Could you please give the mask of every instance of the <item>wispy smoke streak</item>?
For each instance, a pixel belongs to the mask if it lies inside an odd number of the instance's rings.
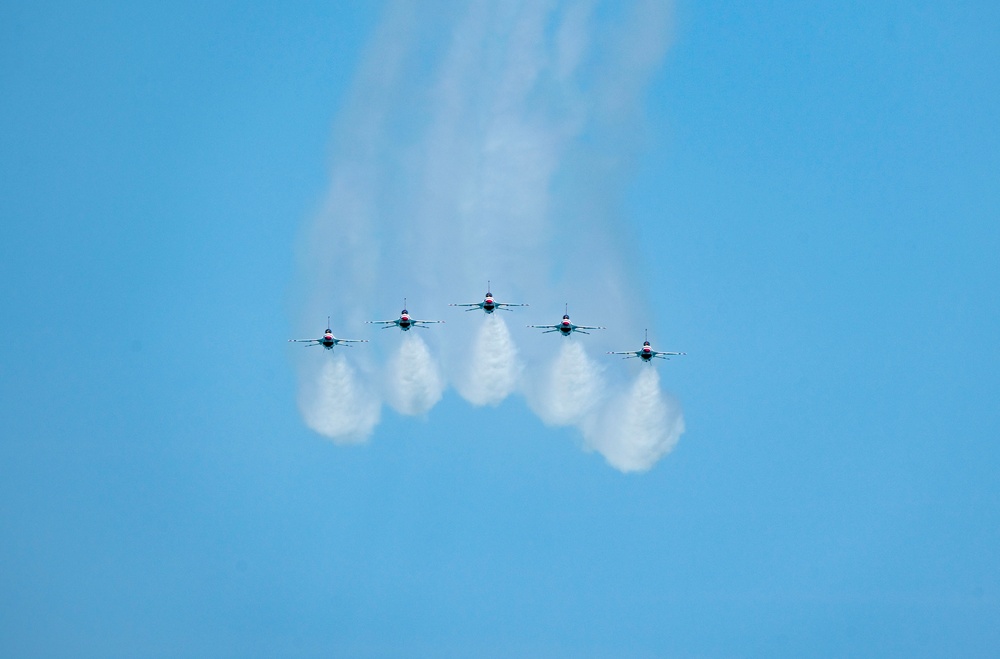
[[[513,393],[523,392],[528,406],[548,425],[577,425],[587,444],[623,472],[647,469],[674,446],[684,427],[678,403],[661,392],[654,366],[642,371],[633,384],[621,384],[622,372],[590,359],[583,345],[597,353],[631,345],[654,319],[638,292],[629,243],[634,234],[616,206],[641,134],[641,98],[667,47],[670,9],[662,0],[554,2],[486,1],[425,6],[407,1],[390,3],[339,115],[329,197],[302,240],[301,329],[333,312],[337,332],[352,337],[365,320],[393,318],[404,295],[418,318],[437,318],[447,303],[472,301],[471,292],[491,279],[501,301],[530,302],[532,312],[519,308],[513,334],[500,316],[475,313],[476,328],[458,320],[424,330],[378,332],[370,345],[351,353],[356,372],[337,356],[318,373],[306,363],[332,356],[302,352],[302,413],[310,427],[338,441],[359,441],[372,433],[384,398],[398,413],[420,416],[436,405],[450,381],[472,405],[497,405]],[[555,323],[567,301],[577,322],[610,326],[587,337],[527,334],[522,325]]]
[[[467,400],[475,405],[498,405],[516,389],[522,366],[518,359],[518,350],[503,319],[497,312],[484,320],[476,334],[472,347],[467,357],[467,370],[458,387],[459,393]]]

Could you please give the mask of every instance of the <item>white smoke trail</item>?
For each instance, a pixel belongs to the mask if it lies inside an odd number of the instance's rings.
[[[503,319],[495,312],[486,318],[477,331],[471,350],[467,355],[465,376],[458,385],[459,393],[467,400],[475,405],[489,405],[496,406],[516,389],[522,368],[518,358],[518,350]]]
[[[641,100],[651,76],[662,61],[669,38],[670,3],[661,0],[554,2],[495,0],[426,6],[402,0],[390,2],[339,115],[329,196],[322,210],[303,234],[301,322],[336,313],[343,331],[352,336],[365,320],[386,319],[405,295],[420,318],[435,318],[448,302],[467,302],[469,289],[493,279],[500,301],[530,302],[532,314],[518,308],[518,323],[554,324],[568,300],[576,322],[610,326],[588,337],[525,336],[487,318],[473,341],[472,356],[456,348],[468,345],[468,324],[435,325],[419,338],[408,332],[397,352],[372,348],[350,354],[362,364],[356,379],[404,414],[425,414],[439,399],[450,380],[473,405],[495,405],[521,388],[531,408],[549,425],[578,425],[588,441],[619,469],[638,469],[666,452],[684,427],[678,407],[654,386],[655,396],[640,388],[644,375],[631,388],[646,405],[629,404],[638,416],[627,419],[606,404],[615,384],[577,343],[599,350],[621,350],[633,341],[638,328],[654,325],[650,310],[637,295],[630,242],[636,233],[616,207],[642,134]],[[370,433],[379,411],[352,422],[355,411],[331,399],[324,414],[303,406],[308,425],[335,437]],[[397,340],[399,331],[386,330],[377,340]],[[674,434],[649,431],[653,419]],[[331,418],[344,413],[345,435]],[[562,342],[555,362],[549,358],[555,342]],[[378,386],[377,374],[387,372],[386,386]]]
[[[441,399],[445,384],[437,364],[431,355],[425,342],[417,335],[408,332],[396,353],[391,360],[386,375],[386,390],[389,402],[400,414],[413,415],[424,414]]]
[[[684,419],[678,402],[660,391],[658,371],[651,367],[644,367],[627,393],[615,397],[611,400],[601,416],[593,423],[584,425],[583,432],[587,445],[601,453],[608,463],[622,471],[645,471],[673,449],[684,430]]]
[[[366,440],[379,420],[380,406],[378,398],[359,381],[355,371],[342,356],[317,355],[325,360],[318,372],[314,372],[314,379],[305,379],[300,387],[299,404],[304,420],[315,431],[332,439],[337,443],[357,443]]]
[[[575,339],[558,337],[563,343],[556,358],[550,365],[540,380],[535,382],[535,389],[529,399],[529,404],[546,424],[558,426],[580,424],[591,414],[596,412],[605,387],[602,376],[602,368],[588,357],[581,343]]]

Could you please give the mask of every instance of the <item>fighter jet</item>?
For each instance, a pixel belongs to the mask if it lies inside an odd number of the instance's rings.
[[[567,303],[564,316],[559,324],[551,325],[529,325],[528,328],[537,328],[547,330],[542,333],[561,332],[563,336],[568,336],[574,332],[586,334],[590,333],[583,330],[607,329],[605,327],[593,326],[580,326],[572,323],[568,314],[568,303]]]
[[[669,356],[685,355],[687,353],[681,352],[666,352],[653,350],[648,339],[648,329],[642,348],[636,351],[614,352],[609,352],[606,354],[625,355],[624,359],[636,358],[637,357],[648,363],[654,358],[669,359]]]
[[[465,311],[473,311],[479,309],[483,310],[486,314],[492,314],[494,310],[500,309],[510,311],[509,307],[514,307],[529,306],[526,304],[503,303],[495,301],[490,290],[489,280],[488,282],[488,289],[485,295],[484,301],[475,303],[449,304],[449,306],[460,307],[470,307]]]
[[[313,346],[320,345],[329,350],[338,345],[359,342],[368,342],[367,340],[347,339],[340,339],[335,337],[329,327],[330,321],[330,317],[328,317],[328,327],[321,338],[315,339],[290,339],[289,342],[301,342],[305,343],[309,346]]]
[[[419,320],[411,318],[406,308],[406,298],[404,298],[404,307],[401,312],[399,318],[392,320],[367,321],[368,324],[380,324],[384,326],[380,329],[386,329],[393,326],[397,327],[403,331],[407,331],[413,327],[419,327],[427,329],[424,325],[434,323],[443,323],[446,321],[438,320]]]

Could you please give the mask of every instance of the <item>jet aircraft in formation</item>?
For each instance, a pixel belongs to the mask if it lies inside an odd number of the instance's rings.
[[[572,323],[568,314],[568,302],[564,314],[560,323],[553,325],[530,325],[526,327],[542,329],[547,330],[542,333],[560,332],[564,336],[569,336],[574,332],[578,332],[584,334],[589,334],[586,330],[606,329],[605,327],[593,326],[586,326],[576,325]]]
[[[509,307],[515,307],[530,306],[526,304],[504,303],[495,301],[490,290],[489,280],[488,282],[488,289],[482,302],[471,303],[449,304],[449,306],[462,307],[470,307],[465,311],[473,311],[477,309],[481,309],[488,314],[492,314],[497,309],[510,311]]]
[[[609,352],[606,354],[621,355],[626,355],[623,359],[639,358],[645,362],[650,362],[654,358],[669,359],[669,356],[685,355],[687,353],[679,352],[672,352],[656,351],[651,348],[651,344],[648,340],[648,329],[643,343],[642,348],[636,351],[614,352]]]
[[[395,326],[403,331],[407,331],[414,327],[426,328],[425,325],[436,323],[443,323],[446,321],[438,320],[420,320],[411,318],[406,308],[406,300],[404,297],[404,307],[401,312],[399,318],[393,320],[377,321],[367,321],[368,324],[380,324],[384,326],[380,329],[386,329],[390,327]]]
[[[573,333],[589,334],[589,330],[603,330],[607,327],[577,325],[572,323],[568,311],[568,302],[561,322],[551,325],[530,325],[526,327],[546,330],[542,333],[560,333],[564,336],[569,336]],[[380,324],[384,330],[394,326],[406,332],[413,327],[426,328],[427,324],[445,323],[441,320],[424,320],[412,318],[406,308],[406,301],[404,297],[404,308],[397,319],[387,320],[366,321],[370,324]],[[638,358],[649,364],[654,358],[667,359],[671,356],[686,355],[683,352],[654,351],[648,341],[648,329],[641,349],[634,351],[610,352],[606,354],[625,355],[624,359]],[[488,282],[488,289],[483,302],[448,305],[459,307],[470,307],[465,311],[481,310],[491,315],[496,309],[511,310],[507,307],[529,306],[525,304],[503,303],[495,301],[490,291]],[[362,339],[337,339],[328,327],[320,339],[290,339],[289,342],[301,342],[310,345],[320,345],[329,350],[338,345],[359,342],[369,342]]]
[[[333,349],[336,345],[347,344],[357,342],[368,342],[368,340],[348,339],[340,339],[335,337],[329,327],[330,323],[330,317],[328,317],[328,326],[322,337],[315,339],[290,339],[289,342],[303,342],[310,346],[322,345],[325,349],[329,350]]]

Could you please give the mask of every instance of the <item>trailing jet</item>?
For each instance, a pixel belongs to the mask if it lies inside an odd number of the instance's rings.
[[[384,326],[380,329],[386,329],[393,326],[397,327],[403,331],[407,331],[412,327],[417,327],[426,328],[424,325],[434,323],[443,323],[446,321],[438,320],[419,320],[411,318],[406,308],[406,298],[404,298],[404,308],[401,312],[399,318],[393,320],[377,321],[366,321],[370,324],[380,324]]]
[[[654,358],[669,359],[669,356],[685,355],[687,353],[681,352],[666,352],[653,350],[648,339],[648,329],[642,348],[636,351],[614,352],[609,352],[606,354],[625,355],[624,359],[636,358],[637,357],[648,363]]]
[[[537,328],[547,330],[542,333],[549,333],[559,331],[564,336],[568,336],[574,332],[586,334],[590,333],[583,330],[607,329],[605,327],[593,326],[580,326],[572,323],[568,314],[568,303],[567,303],[564,315],[560,323],[553,325],[529,325],[528,328]]]
[[[500,309],[510,311],[509,307],[513,307],[530,306],[526,304],[503,303],[495,301],[490,291],[489,280],[488,283],[488,289],[482,302],[458,304],[449,304],[449,306],[460,307],[470,307],[465,311],[473,311],[479,309],[483,310],[486,314],[492,314],[494,310]]]
[[[359,342],[368,342],[367,340],[347,339],[341,339],[337,338],[333,335],[332,330],[328,327],[322,337],[317,339],[290,339],[289,342],[303,342],[310,346],[320,345],[329,350],[338,345]],[[328,316],[328,326],[330,319]]]

